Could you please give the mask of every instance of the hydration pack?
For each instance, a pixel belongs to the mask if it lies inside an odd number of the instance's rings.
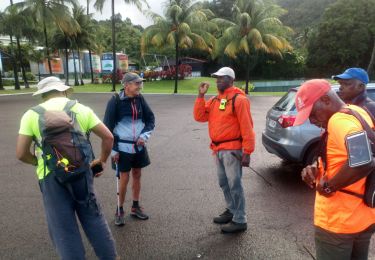
[[[47,167],[60,183],[68,183],[73,182],[83,177],[90,169],[90,163],[93,158],[93,153],[91,144],[89,140],[89,134],[82,133],[77,121],[76,120],[76,114],[70,110],[78,101],[73,100],[69,100],[62,111],[49,111],[39,105],[31,109],[39,114],[39,125],[40,133],[42,138],[40,143],[36,140],[34,140],[36,145],[42,150],[42,156],[44,163],[44,177],[45,177]]]

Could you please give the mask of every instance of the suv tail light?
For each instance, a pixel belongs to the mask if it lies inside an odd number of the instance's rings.
[[[296,116],[294,115],[281,115],[278,120],[279,124],[284,128],[285,128],[293,126],[294,122],[295,122]]]

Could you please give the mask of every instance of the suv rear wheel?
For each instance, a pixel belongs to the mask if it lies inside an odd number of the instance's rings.
[[[303,162],[304,167],[305,166],[310,165],[317,159],[318,155],[319,143],[315,143],[310,146],[305,154]]]

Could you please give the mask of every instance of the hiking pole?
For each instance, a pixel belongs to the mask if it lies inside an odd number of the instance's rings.
[[[249,166],[250,170],[251,170],[258,176],[263,179],[265,183],[266,183],[270,186],[272,186],[271,182],[270,182],[261,174],[253,168],[254,167]]]
[[[117,199],[117,214],[119,217],[120,213],[120,205],[119,188],[119,184],[120,174],[118,164],[118,162],[115,162],[116,176],[116,183]]]
[[[251,170],[258,176],[263,179],[263,181],[269,185],[270,186],[272,186],[272,184],[261,174],[252,167],[250,165],[248,166],[250,170]],[[231,152],[231,156],[232,155],[236,158],[241,162],[242,160],[241,156],[236,155],[234,152]]]

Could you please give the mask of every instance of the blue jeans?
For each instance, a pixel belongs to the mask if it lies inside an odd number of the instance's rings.
[[[84,231],[96,254],[99,259],[115,259],[117,254],[115,247],[115,243],[109,228],[108,224],[101,211],[93,190],[93,178],[90,170],[84,177],[72,184],[72,191],[76,200],[73,199],[72,195],[65,186],[58,182],[52,173],[48,174],[40,183],[40,188],[42,192],[45,211],[50,236],[60,258],[63,259],[85,259],[85,250],[82,241],[77,220],[77,216]]]
[[[224,193],[224,197],[226,202],[227,208],[233,215],[233,221],[239,223],[246,223],[247,221],[245,210],[245,199],[242,182],[242,167],[241,163],[242,157],[242,150],[222,150],[216,153],[216,158],[217,172],[219,184]]]

